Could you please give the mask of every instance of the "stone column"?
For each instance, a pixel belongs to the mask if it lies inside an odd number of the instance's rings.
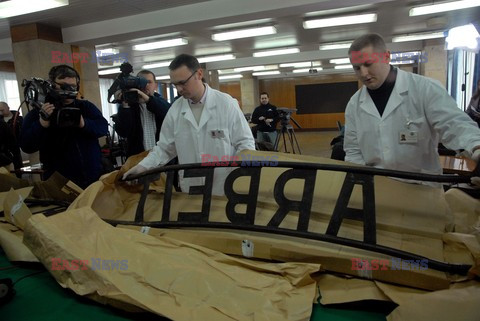
[[[445,42],[443,38],[441,39],[434,39],[425,41],[424,52],[423,50],[424,57],[427,61],[421,64],[420,69],[420,74],[430,78],[437,79],[445,88],[447,83],[447,51],[445,48]]]
[[[242,107],[243,113],[253,113],[254,109],[259,103],[259,92],[258,79],[252,76],[252,73],[243,73],[243,78],[240,79],[241,93]]]
[[[219,78],[218,74],[218,70],[209,70],[208,73],[208,77],[207,82],[211,88],[213,88],[219,90],[220,88]]]

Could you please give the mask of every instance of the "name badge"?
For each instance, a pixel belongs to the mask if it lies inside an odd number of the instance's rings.
[[[222,139],[220,138],[225,138],[225,135],[223,130],[211,130],[211,137],[213,138],[217,138]]]
[[[399,143],[402,144],[417,143],[418,141],[418,132],[414,131],[401,131],[403,132],[399,132]]]

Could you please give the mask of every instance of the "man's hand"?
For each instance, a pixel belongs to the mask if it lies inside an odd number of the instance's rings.
[[[139,102],[142,103],[147,103],[149,101],[150,97],[146,94],[140,90],[135,88],[133,88],[128,91],[136,91],[139,97]]]
[[[131,175],[137,175],[147,170],[148,169],[143,166],[138,164],[137,165],[128,170],[122,177],[123,180],[125,180]],[[130,185],[138,184],[138,180],[133,180],[129,181],[126,181],[127,184]]]
[[[50,126],[50,118],[52,114],[55,109],[55,107],[53,104],[49,103],[44,103],[41,108],[40,111],[40,123],[42,127],[47,128]]]

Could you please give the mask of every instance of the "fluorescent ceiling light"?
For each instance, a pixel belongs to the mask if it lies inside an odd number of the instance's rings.
[[[235,73],[236,72],[251,71],[254,71],[265,70],[265,66],[248,66],[250,67],[246,67],[234,68]]]
[[[244,76],[240,74],[231,74],[233,75],[218,76],[219,80],[236,79],[241,78]]]
[[[353,69],[353,67],[350,63],[349,65],[338,65],[334,66],[334,69]]]
[[[253,57],[263,57],[270,56],[287,54],[291,54],[300,52],[301,51],[297,48],[286,48],[284,49],[280,49],[265,51],[257,52],[253,53]]]
[[[271,22],[274,20],[271,18],[265,18],[263,19],[252,20],[246,21],[233,23],[220,25],[215,26],[210,29],[215,30],[223,30],[237,28],[239,27],[256,26],[263,24],[266,24]]]
[[[96,49],[96,55],[99,56],[114,55],[119,53],[119,50],[115,48],[106,48],[102,49]]]
[[[309,20],[303,22],[303,27],[306,29],[319,28],[336,26],[357,24],[364,23],[369,23],[377,21],[377,14],[373,13],[368,14],[356,15],[345,16],[332,18],[325,18],[321,19]]]
[[[417,62],[413,60],[400,60],[398,61],[391,61],[390,64],[393,65],[409,64],[413,64]]]
[[[100,70],[98,71],[98,75],[106,75],[119,73],[121,72],[119,68],[109,68],[111,69],[106,69]]]
[[[300,68],[305,67],[320,66],[322,62],[318,61],[311,61],[309,62],[304,62],[286,63],[280,64],[279,67],[289,67]]]
[[[218,70],[218,73],[221,74],[231,74],[237,72],[233,69],[224,69],[222,70]]]
[[[195,56],[215,55],[216,54],[223,54],[227,53],[232,52],[232,47],[229,45],[225,45],[223,46],[208,47],[202,48],[196,48],[195,51]]]
[[[213,62],[218,61],[231,60],[236,58],[235,55],[231,54],[224,54],[226,55],[221,55],[207,56],[198,58],[198,62],[201,63]]]
[[[456,48],[462,48],[475,50],[478,46],[478,42],[479,34],[475,27],[471,24],[462,26],[456,27],[449,30],[448,35],[446,39],[447,45],[447,49],[450,50]]]
[[[157,75],[156,80],[169,80],[170,78],[170,76],[168,75],[164,75],[162,76],[158,76]]]
[[[153,62],[158,61],[173,60],[174,57],[175,59],[175,55],[170,53],[166,54],[158,55],[152,55],[144,56],[142,59],[143,62]]]
[[[26,2],[26,1],[11,0],[7,1],[0,2],[0,18],[5,18],[17,16],[35,12],[37,12],[59,7],[68,5],[70,1],[66,0],[47,0],[39,1],[41,0],[30,1]]]
[[[432,33],[414,34],[409,35],[397,36],[392,38],[392,42],[404,42],[420,40],[432,39],[445,37],[444,33],[442,32],[436,32]]]
[[[188,44],[188,40],[185,38],[177,38],[173,39],[165,40],[160,41],[142,44],[132,46],[133,50],[144,51],[146,50],[150,50],[162,48],[166,48],[184,45]]]
[[[212,35],[212,39],[215,41],[221,41],[235,39],[251,37],[274,34],[277,32],[275,27],[271,26],[264,27],[243,29],[233,31],[217,33]]]
[[[147,64],[142,66],[142,69],[148,69],[164,67],[168,67],[170,65],[171,61],[162,61],[164,62],[160,62],[151,64]]]
[[[280,73],[280,71],[276,70],[278,71],[272,71],[256,72],[252,73],[252,76],[260,76],[275,75],[279,75]]]
[[[316,69],[314,70],[320,71],[324,69],[321,67],[315,67],[313,68],[309,68],[299,69],[295,69],[291,71],[294,73],[309,73],[311,69]]]
[[[476,0],[465,0],[461,1],[453,1],[440,3],[432,5],[422,6],[412,8],[409,12],[409,16],[414,16],[430,14],[444,12],[480,6],[480,1]]]
[[[343,43],[337,42],[339,43],[328,43],[322,44],[319,46],[319,50],[328,50],[341,49],[350,48],[352,42],[341,42]]]
[[[282,37],[278,37],[276,36],[272,39],[268,39],[258,38],[255,40],[254,49],[257,50],[267,49],[271,48],[286,47],[293,46],[297,45],[297,41],[296,37],[290,36]]]
[[[331,59],[330,58],[329,63],[334,64],[348,64],[350,63],[350,59],[348,58],[339,58],[337,59]]]

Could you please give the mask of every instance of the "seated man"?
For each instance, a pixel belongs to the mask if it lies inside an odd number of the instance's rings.
[[[458,150],[464,149],[468,155],[476,161],[480,158],[480,129],[468,116],[457,107],[455,102],[445,89],[432,79],[398,69],[390,65],[390,54],[382,37],[377,34],[368,34],[355,39],[349,50],[349,56],[358,79],[364,84],[350,100],[346,108],[345,138],[344,145],[346,154],[345,161],[388,169],[431,174],[442,174],[437,148],[439,141],[450,149]]]
[[[277,111],[277,107],[269,103],[269,98],[268,93],[262,92],[260,95],[260,106],[256,107],[252,115],[251,122],[258,125],[256,126],[257,132],[257,141],[262,142],[264,141],[273,144],[275,144],[277,136],[277,132],[276,127],[279,120],[279,116]]]
[[[46,102],[39,108],[34,108],[25,116],[22,130],[20,136],[20,146],[24,152],[29,153],[40,152],[40,160],[43,164],[44,174],[43,178],[47,179],[56,171],[76,184],[83,188],[98,180],[102,173],[101,150],[97,139],[108,134],[108,124],[97,107],[89,101],[76,99],[79,89],[80,77],[76,70],[66,65],[60,65],[52,68],[49,73],[49,79],[54,85],[54,89],[60,98],[54,104]],[[63,113],[62,109],[68,110],[71,115],[80,114],[79,118]]]
[[[157,93],[154,91],[158,88],[154,73],[148,70],[142,70],[136,76],[145,78],[148,82],[144,90],[132,89],[138,93],[139,103],[128,103],[124,102],[119,106],[117,114],[115,118],[115,129],[119,136],[126,138],[127,142],[127,147],[126,156],[128,157],[142,152],[146,150],[151,150],[159,139],[160,131],[163,121],[171,105]]]

